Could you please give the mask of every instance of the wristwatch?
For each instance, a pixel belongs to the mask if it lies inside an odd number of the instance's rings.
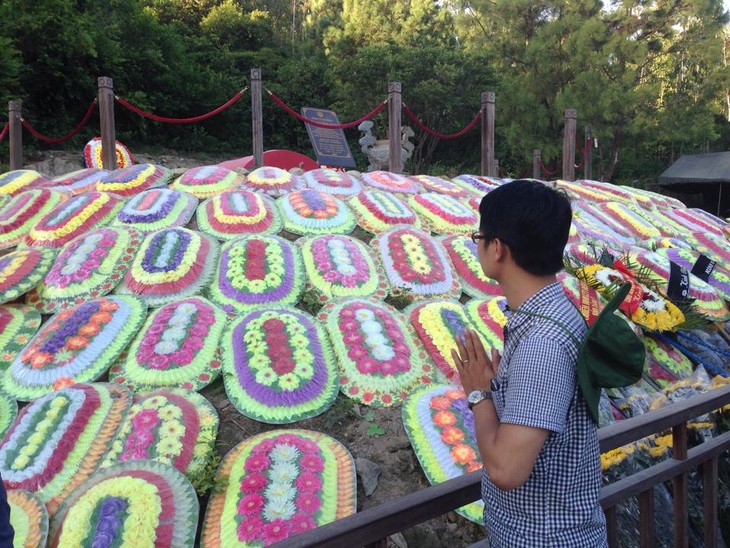
[[[468,408],[471,410],[473,406],[482,401],[486,399],[488,400],[492,400],[492,392],[483,390],[474,390],[468,394],[467,399]]]

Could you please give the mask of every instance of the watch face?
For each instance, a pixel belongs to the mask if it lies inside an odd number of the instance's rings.
[[[467,402],[470,403],[476,403],[482,399],[483,399],[483,396],[482,391],[477,390],[471,391],[467,397]]]

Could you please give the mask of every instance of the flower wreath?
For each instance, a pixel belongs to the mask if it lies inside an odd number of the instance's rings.
[[[0,257],[0,304],[13,301],[38,285],[46,275],[53,264],[56,256],[55,250],[46,247],[18,249]]]
[[[73,196],[87,192],[91,192],[95,190],[98,183],[111,172],[107,170],[98,168],[86,168],[71,172],[53,179],[51,186],[45,187],[47,188],[69,194]]]
[[[186,225],[190,220],[195,212],[198,205],[198,198],[186,192],[165,188],[155,188],[141,192],[130,199],[121,209],[112,223],[116,226],[125,226],[135,228],[146,234],[159,230],[172,227],[180,227]]]
[[[10,196],[14,196],[23,191],[33,188],[44,187],[50,182],[38,172],[34,170],[20,169],[7,172],[0,176],[0,194]]]
[[[21,305],[5,305],[0,307],[0,371],[5,372],[18,355],[25,347],[41,326],[41,314],[29,306]]]
[[[198,208],[196,216],[199,230],[220,240],[229,240],[247,235],[268,234],[275,234],[279,232],[283,225],[278,209],[268,196],[243,189],[227,190],[206,200]]]
[[[10,248],[20,243],[39,220],[57,205],[66,200],[67,196],[63,193],[57,191],[45,189],[30,189],[12,197],[0,210],[0,249]]]
[[[290,192],[304,188],[304,183],[301,178],[279,168],[270,166],[262,166],[249,173],[242,184],[243,187],[253,191],[260,191],[274,198],[285,195]]]
[[[310,189],[304,189],[289,193],[279,198],[276,202],[283,220],[283,228],[289,232],[297,235],[350,234],[357,224],[357,220],[348,206],[341,200],[327,193]]]
[[[478,222],[478,217],[472,209],[454,197],[433,192],[429,192],[409,197],[409,204],[416,214],[421,218],[423,223],[431,232],[441,235],[455,234],[466,235],[471,234]]]
[[[144,190],[156,187],[162,187],[167,185],[171,181],[173,174],[171,170],[162,166],[142,163],[130,166],[110,172],[104,179],[97,184],[97,191],[113,193],[125,197],[130,197],[135,195]]]
[[[392,193],[381,191],[365,191],[350,199],[348,203],[358,220],[358,225],[367,232],[376,234],[390,229],[399,224],[409,225],[415,228],[421,228],[421,220],[406,203]]]
[[[49,516],[45,505],[38,497],[28,490],[16,489],[7,492],[7,501],[10,507],[10,523],[14,531],[13,546],[20,548],[36,548],[46,546],[49,524]]]
[[[301,177],[306,186],[311,189],[327,193],[340,198],[345,199],[355,195],[361,192],[363,188],[360,182],[350,174],[324,168],[307,171]]]
[[[221,166],[212,165],[208,166],[200,166],[189,169],[170,184],[170,188],[175,190],[184,191],[200,199],[204,199],[212,197],[226,191],[231,190],[243,182],[243,177],[236,172]]]

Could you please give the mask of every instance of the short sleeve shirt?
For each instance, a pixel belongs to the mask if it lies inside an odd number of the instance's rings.
[[[497,374],[492,382],[493,400],[500,422],[545,429],[550,432],[526,484],[509,491],[503,491],[494,485],[485,470],[482,482],[482,497],[485,503],[484,517],[491,547],[607,547],[605,517],[598,501],[601,484],[600,455],[596,428],[577,386],[576,369],[579,342],[585,337],[586,325],[577,309],[567,300],[559,284],[554,283],[540,290],[511,313],[505,331],[504,351]]]

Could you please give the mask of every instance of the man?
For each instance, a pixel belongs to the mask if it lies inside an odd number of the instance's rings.
[[[580,344],[586,333],[585,322],[563,293],[555,274],[562,269],[563,251],[567,241],[572,215],[569,199],[540,182],[519,180],[502,185],[485,196],[480,205],[480,230],[472,236],[477,245],[480,264],[485,274],[499,283],[511,311],[504,333],[504,351],[501,358],[494,348],[488,356],[475,332],[467,331],[452,355],[474,417],[477,442],[484,466],[482,494],[485,504],[484,517],[491,547],[607,547],[605,517],[598,502],[601,479],[600,457],[596,428],[576,381],[576,363]]]

